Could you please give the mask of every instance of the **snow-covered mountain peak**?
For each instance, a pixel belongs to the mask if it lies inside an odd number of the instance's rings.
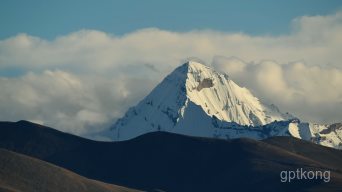
[[[262,103],[255,97],[251,93],[248,89],[240,87],[229,78],[227,74],[220,73],[209,67],[196,61],[189,61],[178,67],[171,73],[147,96],[136,106],[129,109],[123,118],[119,119],[111,129],[114,130],[116,140],[124,140],[149,132],[157,130],[203,136],[209,134],[213,135],[214,130],[210,130],[213,125],[212,119],[224,122],[250,126],[259,126],[267,124],[277,120],[285,120],[293,117],[282,113],[276,108]]]
[[[247,137],[257,139],[263,139],[274,136],[292,136],[326,146],[342,149],[342,124],[324,125],[319,125],[303,122],[287,113],[283,113],[273,104],[267,105],[254,96],[248,89],[239,86],[226,74],[218,72],[206,65],[202,64],[198,61],[189,61],[178,67],[171,73],[147,96],[135,106],[130,108],[126,113],[124,117],[120,118],[112,127],[110,133],[111,138],[116,141],[121,140],[127,140],[149,132],[160,131],[164,131],[187,135],[205,137],[227,139],[243,137]]]

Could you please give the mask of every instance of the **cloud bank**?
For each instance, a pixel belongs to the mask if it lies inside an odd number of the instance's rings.
[[[341,121],[342,113],[342,71],[341,67],[342,55],[342,11],[331,15],[321,16],[303,16],[292,21],[293,30],[288,34],[280,36],[253,36],[241,33],[229,33],[207,30],[183,32],[173,32],[154,28],[144,29],[120,36],[94,30],[83,30],[58,37],[51,41],[25,34],[21,34],[0,41],[0,69],[2,76],[0,80],[0,120],[11,120],[28,119],[58,128],[58,129],[80,135],[84,135],[104,129],[124,114],[128,107],[134,105],[151,91],[154,86],[185,59],[189,57],[199,57],[217,69],[225,72],[240,84],[252,90],[256,96],[273,103],[304,120],[325,123]]]

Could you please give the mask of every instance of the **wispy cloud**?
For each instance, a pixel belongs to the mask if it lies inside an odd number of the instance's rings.
[[[207,30],[193,31],[181,33],[152,28],[144,29],[120,36],[92,30],[84,30],[58,37],[51,41],[28,35],[22,34],[0,41],[0,70],[20,69],[28,72],[23,75],[0,79],[0,120],[11,120],[26,119],[39,121],[66,131],[72,132],[80,135],[103,129],[119,117],[132,105],[141,99],[168,73],[184,59],[193,56],[198,57],[209,63],[213,60],[213,66],[226,72],[240,83],[253,90],[255,94],[307,120],[326,122],[341,121],[342,114],[341,67],[342,56],[340,52],[342,47],[342,11],[328,16],[305,16],[293,20],[293,31],[287,35],[277,36],[254,36],[238,33],[227,33]],[[226,59],[232,56],[240,59]]]

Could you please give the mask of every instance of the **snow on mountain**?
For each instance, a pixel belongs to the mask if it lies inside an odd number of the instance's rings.
[[[113,140],[126,140],[151,131],[166,131],[201,136],[210,136],[224,134],[213,126],[213,118],[224,122],[235,122],[236,125],[245,126],[260,126],[268,124],[274,121],[279,121],[294,118],[290,115],[285,113],[281,113],[276,106],[262,103],[245,88],[240,87],[229,78],[228,75],[219,73],[207,66],[193,61],[189,61],[176,69],[169,75],[144,99],[136,106],[129,109],[123,118],[119,119],[112,129],[114,132]]]
[[[188,70],[186,84],[187,95],[189,99],[199,106],[205,111],[207,115],[211,116],[215,115],[218,119],[229,122],[235,122],[241,125],[252,125],[254,126],[267,124],[276,120],[282,120],[292,118],[289,115],[280,113],[278,109],[273,105],[269,106],[260,102],[257,98],[252,95],[248,89],[240,87],[227,76],[229,75],[221,74],[206,66],[195,62],[190,62],[187,64]]]
[[[342,144],[342,125],[337,128],[329,128],[329,126],[318,125],[301,122],[288,113],[283,113],[274,105],[269,105],[262,102],[257,98],[253,96],[249,90],[239,86],[230,79],[228,75],[219,73],[207,66],[195,61],[190,61],[177,68],[170,74],[147,96],[134,107],[130,108],[123,117],[116,122],[111,128],[111,137],[113,141],[127,140],[149,132],[160,131],[164,131],[194,136],[221,138],[225,139],[243,137],[248,137],[258,139],[262,139],[273,136],[291,136],[331,147],[340,148]]]
[[[295,137],[313,142],[324,146],[331,147],[339,149],[342,149],[342,123],[337,123],[329,125],[324,125],[309,123],[305,123],[293,122],[295,123],[290,123],[289,127],[289,131],[291,135]]]

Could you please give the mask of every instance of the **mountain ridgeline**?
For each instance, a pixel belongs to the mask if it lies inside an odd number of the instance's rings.
[[[342,184],[342,151],[322,146],[292,137],[275,137],[260,141],[244,138],[228,140],[204,138],[180,135],[160,131],[146,134],[127,141],[113,142],[100,142],[89,140],[58,131],[50,128],[24,121],[14,122],[0,122],[0,147],[9,150],[37,158],[67,169],[88,178],[123,186],[148,191],[230,191],[249,191],[257,189],[261,191],[340,191]],[[331,176],[330,183],[320,180],[303,180],[284,183],[280,182],[280,172],[284,170],[294,170],[300,168],[311,170],[331,170]]]

